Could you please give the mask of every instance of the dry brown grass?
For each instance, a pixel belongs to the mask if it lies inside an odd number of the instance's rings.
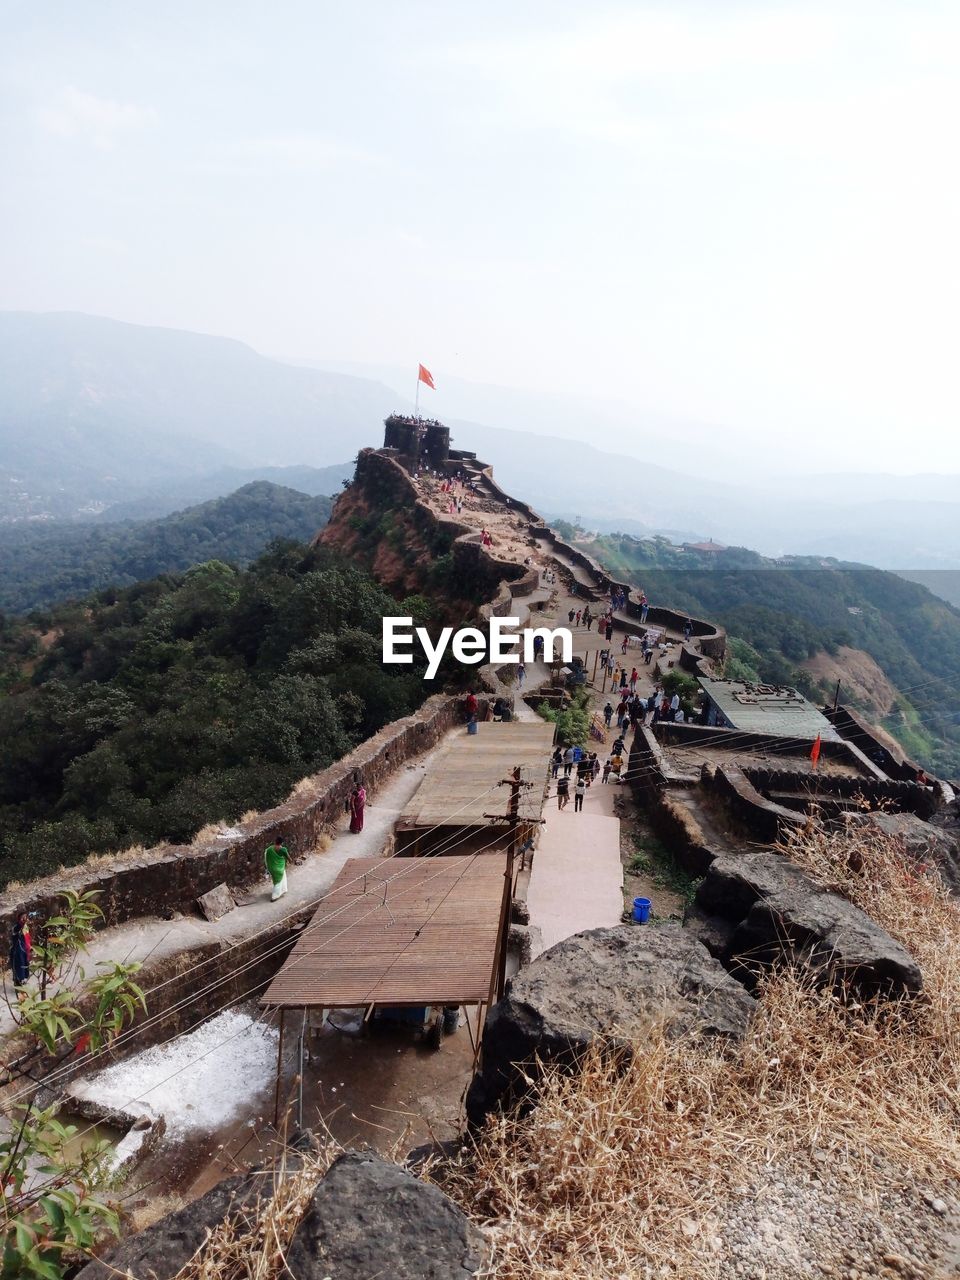
[[[317,1153],[306,1153],[297,1167],[289,1168],[283,1163],[264,1179],[264,1195],[255,1209],[240,1213],[220,1224],[194,1256],[177,1274],[174,1280],[273,1280],[290,1274],[285,1263],[285,1257],[295,1230],[302,1218],[317,1184],[340,1150],[329,1142]]]
[[[736,1187],[772,1168],[808,1168],[814,1151],[831,1167],[849,1166],[863,1195],[877,1197],[904,1174],[948,1190],[960,1175],[960,914],[936,877],[911,871],[895,844],[882,835],[847,837],[815,828],[791,842],[789,855],[882,921],[916,956],[925,974],[925,995],[912,1003],[846,1002],[787,971],[771,977],[761,988],[757,1015],[743,1043],[728,1050],[655,1034],[637,1048],[627,1070],[593,1052],[576,1076],[547,1075],[536,1089],[537,1106],[527,1118],[492,1120],[477,1145],[440,1184],[493,1236],[503,1280],[645,1275],[708,1277],[720,1267],[717,1215]]]
[[[960,1173],[960,910],[934,875],[911,867],[895,843],[880,833],[832,834],[815,826],[790,841],[789,856],[878,919],[913,952],[925,973],[925,994],[914,1001],[860,1003],[820,990],[794,971],[772,975],[760,988],[757,1014],[742,1044],[727,1046],[671,1039],[655,1028],[626,1065],[594,1050],[575,1075],[546,1072],[535,1090],[536,1106],[526,1118],[496,1117],[455,1167],[437,1166],[432,1176],[484,1230],[495,1252],[499,1280],[632,1280],[643,1275],[708,1280],[722,1269],[722,1215],[741,1184],[762,1183],[765,1171],[808,1168],[814,1155],[825,1168],[846,1167],[860,1196],[876,1202],[905,1176],[928,1188],[951,1190]],[[176,1280],[277,1280],[286,1273],[283,1257],[317,1182],[337,1152],[332,1143],[299,1170],[279,1179],[259,1212],[220,1226]]]

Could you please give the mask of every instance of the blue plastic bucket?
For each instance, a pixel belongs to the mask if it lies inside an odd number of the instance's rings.
[[[648,922],[652,905],[652,901],[648,898],[644,897],[636,897],[633,901],[633,920],[638,923],[643,923]]]

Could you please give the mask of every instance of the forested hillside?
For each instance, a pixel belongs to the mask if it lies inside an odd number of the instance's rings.
[[[188,841],[203,824],[278,803],[297,780],[332,763],[389,721],[414,710],[431,690],[419,667],[381,665],[381,618],[399,608],[369,575],[329,552],[280,542],[244,571],[217,560],[58,608],[42,620],[43,636],[23,622],[7,621],[0,636],[6,697],[0,697],[0,869],[2,880],[25,879],[83,859],[89,853],[160,841]],[[417,599],[404,602],[402,611],[426,619],[429,607]]]
[[[790,557],[775,562],[742,547],[703,553],[685,551],[663,538],[642,540],[614,533],[581,544],[605,566],[644,588],[651,601],[721,622],[731,638],[727,675],[790,682],[814,697],[833,696],[833,689],[820,688],[800,664],[822,650],[835,655],[841,646],[862,650],[873,658],[897,690],[897,699],[882,724],[924,765],[949,776],[960,775],[960,611],[917,584],[889,572],[808,557]],[[567,536],[576,531],[559,521]]]
[[[329,519],[332,498],[311,496],[261,480],[244,486],[234,493],[153,521],[87,524],[72,522],[31,522],[0,526],[0,609],[20,613],[110,586],[122,587],[165,573],[180,571],[213,558],[240,565],[250,563],[275,537],[308,541]]]

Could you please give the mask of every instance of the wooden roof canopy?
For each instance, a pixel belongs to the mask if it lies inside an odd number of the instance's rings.
[[[521,820],[534,821],[540,819],[549,760],[553,747],[554,725],[542,722],[481,722],[476,735],[464,733],[454,737],[437,753],[397,824],[398,831],[441,826],[466,827],[495,825],[497,812],[507,817],[510,789],[497,786],[510,776],[515,767],[520,766],[522,780],[535,784],[522,789],[518,816]]]
[[[259,1003],[273,1008],[451,1005],[481,1004],[489,999],[497,948],[507,855],[488,853],[459,857],[392,858],[372,857],[348,861]]]

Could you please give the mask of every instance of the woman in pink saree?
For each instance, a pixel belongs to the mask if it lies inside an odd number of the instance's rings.
[[[363,828],[366,791],[362,784],[357,783],[351,793],[349,802],[350,814],[350,831],[356,834],[361,832]]]

